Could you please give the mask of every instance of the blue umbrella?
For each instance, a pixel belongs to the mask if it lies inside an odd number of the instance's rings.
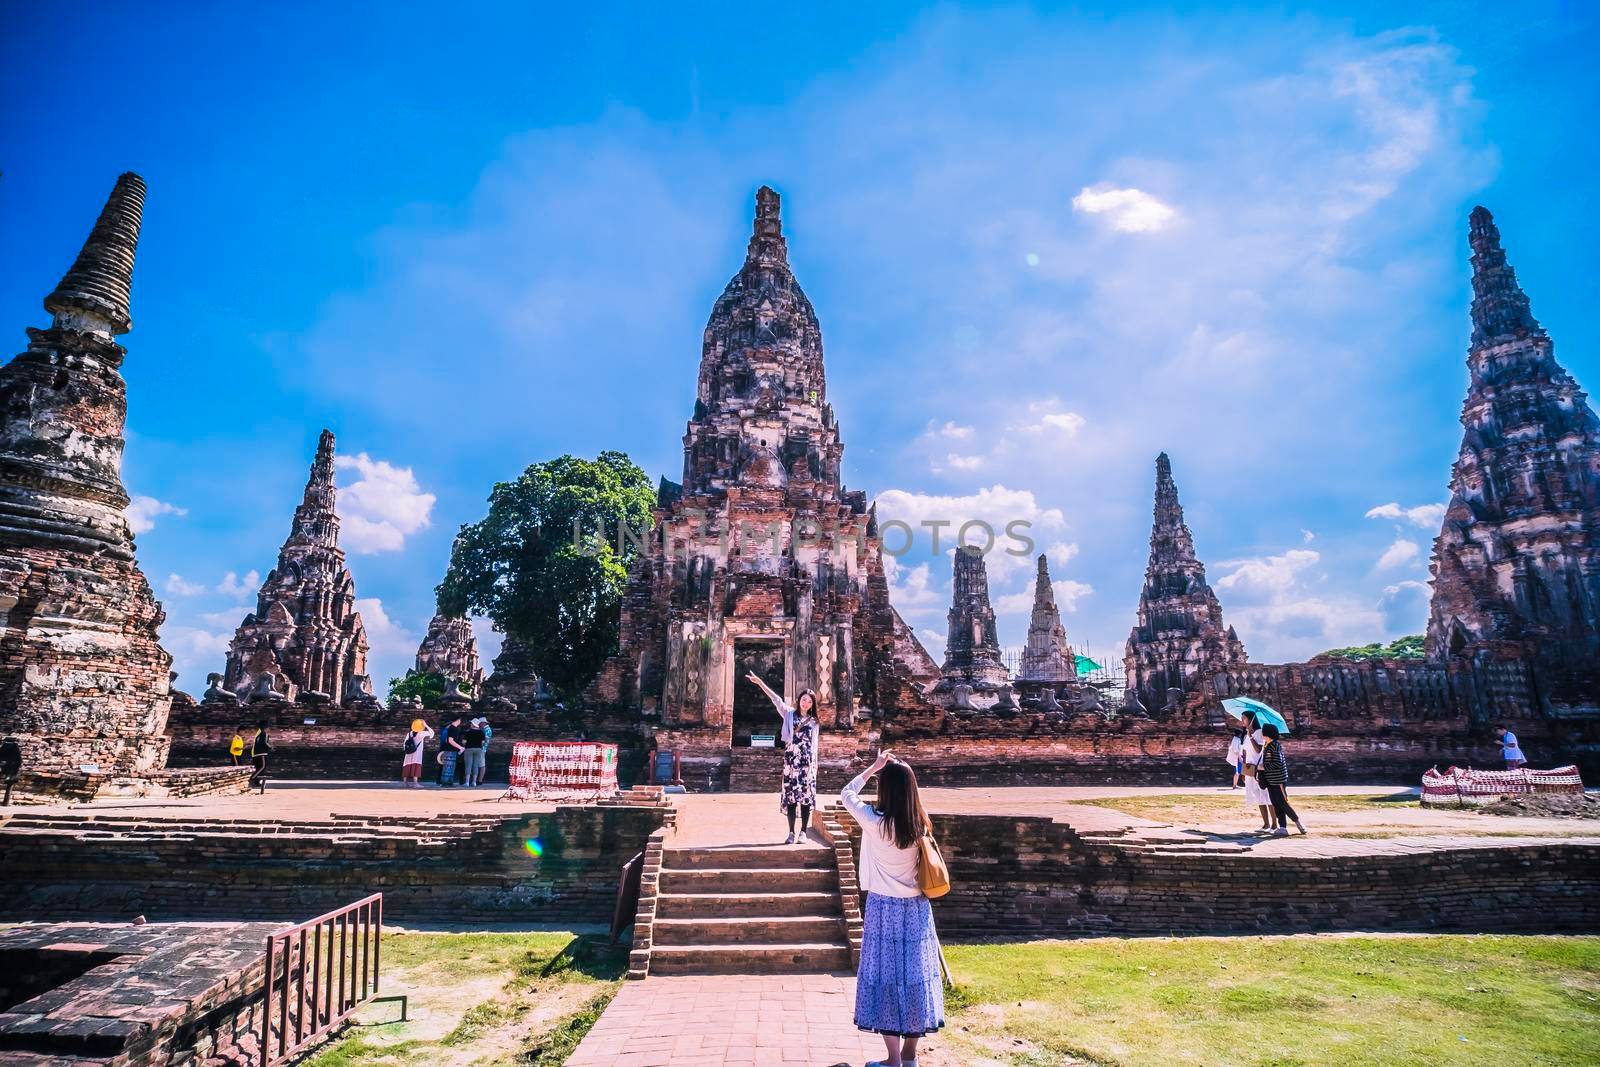
[[[1281,714],[1267,704],[1248,697],[1225,698],[1222,702],[1225,712],[1235,718],[1242,720],[1246,713],[1253,713],[1258,725],[1272,724],[1277,727],[1280,735],[1288,735],[1290,731],[1287,722]]]

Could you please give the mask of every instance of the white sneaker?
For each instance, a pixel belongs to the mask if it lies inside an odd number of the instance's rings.
[[[1283,837],[1288,836],[1288,830],[1283,827],[1278,827],[1273,830],[1270,836],[1277,837]]]
[[[784,844],[794,844],[796,841],[796,835],[791,831],[786,838]]]

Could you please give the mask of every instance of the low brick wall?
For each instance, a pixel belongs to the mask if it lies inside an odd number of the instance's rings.
[[[1564,843],[1441,849],[1417,854],[1316,858],[1263,854],[1165,853],[1080,837],[1070,826],[1040,817],[935,815],[935,830],[952,875],[953,891],[933,904],[940,931],[949,938],[1020,938],[1089,933],[1129,935],[1251,933],[1330,930],[1592,930],[1600,926],[1600,846]],[[841,821],[859,855],[860,828],[847,816]]]
[[[663,808],[563,807],[552,813],[509,817],[483,829],[428,834],[343,832],[336,826],[279,827],[269,824],[190,823],[175,827],[152,821],[144,828],[108,830],[86,823],[72,829],[0,829],[0,918],[15,920],[126,919],[141,913],[152,919],[304,919],[375,891],[384,892],[386,919],[396,922],[502,921],[598,923],[611,919],[620,870],[665,819]],[[523,843],[536,836],[543,854],[535,858]]]

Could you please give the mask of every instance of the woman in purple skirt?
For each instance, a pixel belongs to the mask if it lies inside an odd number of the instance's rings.
[[[910,766],[883,751],[871,767],[842,789],[840,800],[863,828],[859,868],[860,887],[869,894],[865,914],[854,1021],[857,1028],[884,1036],[887,1058],[869,1063],[867,1067],[916,1067],[918,1040],[944,1026],[944,999],[939,960],[939,947],[930,904],[921,891],[918,875],[920,858],[919,839],[932,828],[920,801],[915,775]],[[874,774],[879,776],[876,804],[868,804],[859,793]]]

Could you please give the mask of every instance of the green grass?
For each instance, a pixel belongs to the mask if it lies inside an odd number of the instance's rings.
[[[476,1067],[557,1067],[579,1043],[617,990],[626,968],[626,947],[612,947],[598,939],[559,932],[523,934],[405,934],[386,936],[383,948],[384,992],[408,994],[411,1022],[352,1028],[309,1060],[310,1067],[405,1067],[461,1064]]]
[[[949,999],[952,1023],[944,1038],[962,1064],[979,1058],[1011,1067],[1049,1067],[1079,1063],[1130,1065],[1302,1065],[1482,1064],[1492,1065],[1600,1063],[1600,937],[1407,935],[1380,937],[1308,936],[1251,938],[1115,939],[946,947],[959,987]]]
[[[1186,825],[1252,815],[1254,809],[1246,808],[1240,791],[1230,791],[1225,793],[1201,794],[1166,794],[1095,798],[1076,802],[1110,808],[1134,816],[1173,824]],[[1388,811],[1421,807],[1418,799],[1411,792],[1394,792],[1389,794],[1331,795],[1292,794],[1292,801],[1298,812],[1331,813],[1369,811]]]

